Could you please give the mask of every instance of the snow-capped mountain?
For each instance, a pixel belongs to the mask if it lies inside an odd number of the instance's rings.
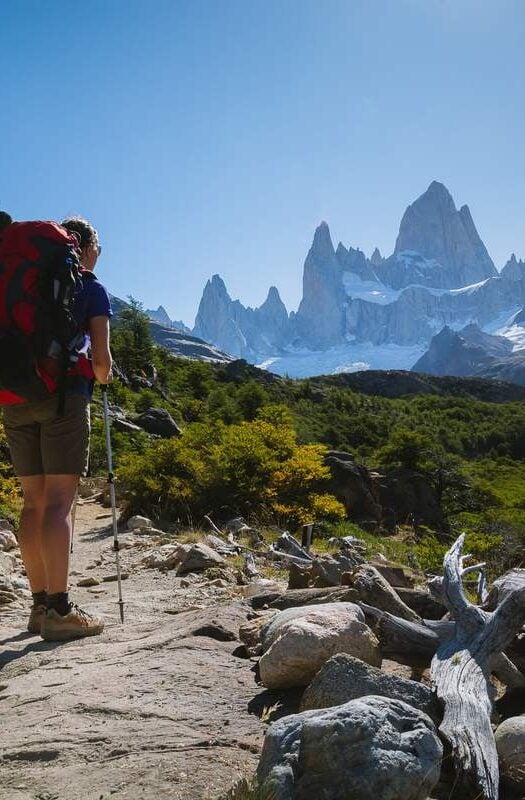
[[[453,332],[473,323],[488,333],[506,336],[515,350],[525,346],[525,320],[520,326],[517,315],[525,305],[525,263],[512,256],[499,274],[477,231],[468,206],[457,208],[445,185],[434,181],[422,196],[408,207],[402,218],[394,252],[384,259],[377,248],[369,259],[362,251],[339,243],[335,249],[326,221],[318,226],[304,264],[302,300],[296,313],[288,313],[275,287],[271,288],[264,304],[256,309],[244,307],[239,300],[232,300],[221,277],[216,274],[206,285],[199,308],[193,333],[228,352],[281,374],[300,376],[367,369],[408,369],[424,354],[433,338],[447,325]]]

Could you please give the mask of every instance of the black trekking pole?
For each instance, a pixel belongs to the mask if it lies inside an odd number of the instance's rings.
[[[114,542],[114,548],[116,559],[116,566],[119,601],[118,599],[121,623],[124,623],[124,604],[122,596],[122,586],[120,566],[116,503],[114,479],[112,454],[110,430],[110,423],[107,394],[107,385],[101,385],[103,400],[108,466],[108,482],[110,493]]]

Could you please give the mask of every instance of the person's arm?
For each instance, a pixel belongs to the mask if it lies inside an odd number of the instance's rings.
[[[109,340],[110,332],[108,316],[94,316],[89,321],[89,332],[91,343],[91,351],[92,367],[97,381],[102,384],[106,384],[110,382],[112,378],[111,370],[112,366],[112,358],[109,346]]]

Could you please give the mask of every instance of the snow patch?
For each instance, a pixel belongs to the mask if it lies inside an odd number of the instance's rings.
[[[378,281],[363,281],[357,274],[347,271],[342,274],[343,283],[346,294],[353,299],[360,299],[379,304],[384,305],[394,302],[399,298],[402,290],[395,290],[385,285]]]
[[[492,278],[487,278],[477,283],[465,286],[460,288],[447,290],[451,295],[468,294],[472,294],[474,293],[488,282]]]
[[[402,346],[393,344],[377,345],[367,342],[342,345],[326,351],[296,350],[275,357],[267,358],[256,364],[259,368],[268,370],[279,375],[299,378],[325,374],[335,374],[360,371],[369,369],[374,370],[382,369],[409,370],[413,365],[426,351],[427,347],[423,344],[415,346]]]

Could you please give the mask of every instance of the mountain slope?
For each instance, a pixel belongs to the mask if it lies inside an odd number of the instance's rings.
[[[460,331],[454,331],[446,327],[432,339],[429,349],[412,367],[415,372],[436,375],[477,376],[508,381],[525,386],[525,350],[513,351],[512,341],[502,336],[494,336],[484,333],[476,325],[470,325]]]
[[[348,247],[340,242],[335,249],[327,222],[319,224],[304,263],[303,294],[297,313],[288,314],[275,288],[271,288],[267,301],[258,309],[247,308],[238,300],[232,300],[221,277],[216,274],[206,285],[199,308],[193,333],[225,351],[265,366],[279,373],[294,376],[369,368],[408,368],[425,352],[434,336],[446,325],[455,331],[473,323],[491,333],[499,330],[517,346],[516,331],[511,329],[513,317],[525,306],[525,264],[513,256],[499,274],[478,233],[468,206],[457,209],[452,197],[444,185],[435,181],[407,209],[402,218],[394,252],[390,257],[384,259],[376,248],[370,259],[357,248]]]

